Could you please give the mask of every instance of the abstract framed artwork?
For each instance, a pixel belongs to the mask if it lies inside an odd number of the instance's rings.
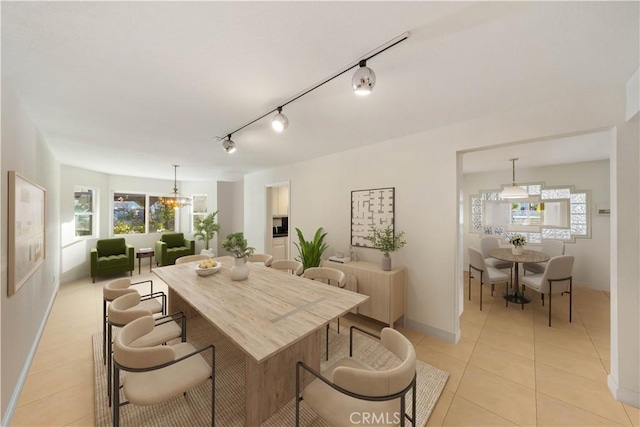
[[[8,296],[15,294],[44,262],[46,255],[46,190],[25,178],[15,171],[9,171],[8,216]]]
[[[371,228],[375,226],[377,228],[386,228],[390,226],[395,236],[394,225],[395,197],[395,187],[358,190],[351,192],[351,245],[358,247],[373,247],[370,241],[366,239],[371,233]]]

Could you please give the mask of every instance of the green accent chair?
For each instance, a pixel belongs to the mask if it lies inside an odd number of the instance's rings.
[[[161,235],[161,240],[155,242],[155,256],[157,265],[161,265],[163,266],[175,264],[176,259],[183,256],[195,254],[195,240],[185,239],[183,233],[169,233]]]
[[[96,242],[96,247],[90,250],[91,276],[94,284],[96,277],[105,276],[126,272],[129,272],[131,277],[134,269],[135,259],[133,246],[126,244],[125,238],[112,238],[108,239],[101,239]]]

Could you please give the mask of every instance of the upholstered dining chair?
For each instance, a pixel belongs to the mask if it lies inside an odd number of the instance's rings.
[[[148,310],[153,314],[166,314],[166,295],[162,292],[153,292],[153,280],[148,280],[132,283],[129,278],[121,278],[106,283],[103,287],[103,363],[106,364],[106,350],[107,328],[108,317],[107,314],[107,304],[121,296],[130,293],[140,293],[135,289],[131,287],[146,284],[150,284],[150,293],[142,296],[154,296],[150,299],[145,298],[142,303],[143,307]],[[158,302],[157,298],[161,298],[161,302]]]
[[[176,258],[175,263],[177,265],[190,262],[206,260],[212,258],[208,255],[198,254],[194,255],[187,255]]]
[[[120,406],[130,403],[136,405],[155,405],[182,394],[186,395],[187,391],[211,378],[211,425],[215,426],[215,347],[211,345],[197,350],[191,343],[183,342],[174,345],[141,347],[134,344],[153,331],[156,326],[152,316],[144,316],[129,323],[121,329],[114,339],[113,368],[114,383],[112,392],[114,397],[113,412],[113,427],[120,427]],[[122,391],[126,401],[120,403],[120,371],[127,372],[122,382]],[[208,364],[201,353],[211,348],[211,365]]]
[[[263,263],[265,267],[270,267],[272,263],[273,259],[273,256],[269,254],[261,254],[263,253],[258,254],[254,253],[254,254],[249,256],[248,260],[251,262],[256,263]]]
[[[324,281],[330,285],[334,285],[340,288],[344,288],[346,284],[346,276],[343,271],[327,267],[310,267],[303,272],[303,277],[313,280]],[[329,323],[326,324],[326,361],[329,357]],[[337,331],[339,334],[339,323],[340,319],[338,317],[337,322]]]
[[[303,265],[301,262],[293,260],[276,260],[271,263],[271,268],[282,271],[294,274],[299,276],[303,274]]]
[[[111,366],[113,334],[113,327],[121,328],[136,319],[145,316],[152,316],[151,311],[146,308],[143,303],[148,297],[143,300],[137,292],[133,292],[119,297],[110,303],[108,310],[107,359],[107,390],[109,398],[109,407],[111,403]],[[186,342],[186,317],[181,312],[155,318],[156,326],[153,331],[130,344],[134,347],[145,347],[163,344],[173,339],[180,338],[182,342]],[[181,321],[180,327],[176,322]]]
[[[500,270],[504,270],[509,269],[509,274],[511,278],[512,275],[513,263],[508,261],[499,260],[490,256],[489,252],[494,249],[499,249],[499,242],[497,238],[492,236],[485,236],[481,239],[480,243],[482,255],[485,261],[485,263],[488,267],[492,267]]]
[[[553,293],[561,293],[559,294],[569,293],[569,322],[572,323],[572,272],[574,261],[574,257],[570,255],[562,255],[553,257],[549,260],[543,273],[523,276],[521,280],[523,290],[523,294],[526,287],[539,292],[542,296],[542,304],[544,307],[544,294],[548,294],[548,303],[549,309],[548,326],[551,327],[551,297]],[[554,286],[554,282],[568,282],[568,291],[566,286]]]
[[[353,413],[368,414],[374,413],[386,420],[392,420],[394,424],[404,426],[407,418],[414,426],[416,417],[416,356],[414,348],[410,341],[396,330],[386,327],[382,330],[379,339],[388,350],[400,359],[400,364],[394,368],[380,372],[352,357],[353,339],[353,330],[358,331],[376,338],[374,334],[353,326],[350,330],[350,354],[348,358],[343,358],[327,371],[321,374],[299,360],[296,366],[296,426],[299,426],[300,401],[302,401],[330,425],[337,426],[354,425]],[[300,394],[301,375],[305,370],[316,377]],[[412,391],[412,408],[411,415],[406,413],[406,400],[408,391]]]
[[[551,258],[557,256],[564,255],[565,251],[565,246],[564,242],[557,240],[551,240],[547,239],[542,241],[541,251],[546,254]],[[539,274],[543,273],[547,265],[547,262],[542,262],[538,263],[523,263],[523,272],[525,275],[528,271],[534,274]]]
[[[496,268],[487,266],[482,254],[478,249],[471,247],[468,248],[469,261],[468,286],[469,300],[471,300],[471,278],[477,278],[480,284],[480,309],[482,312],[482,286],[486,283],[491,284],[492,288],[492,296],[493,294],[493,284],[505,282],[505,291],[508,292],[509,285],[511,280],[511,276]],[[508,307],[508,301],[505,297],[506,304]]]

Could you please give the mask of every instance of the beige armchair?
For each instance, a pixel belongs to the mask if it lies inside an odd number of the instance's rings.
[[[303,362],[299,361],[296,366],[296,426],[298,426],[301,400],[330,425],[335,426],[354,425],[353,413],[374,413],[386,420],[391,420],[394,424],[404,426],[407,418],[414,426],[416,417],[416,356],[414,348],[410,341],[395,329],[383,328],[380,337],[381,343],[401,361],[400,365],[392,369],[384,371],[377,371],[369,366],[353,358],[350,351],[350,357],[341,360],[328,371],[321,374],[311,368]],[[305,370],[316,377],[300,394],[301,375]],[[352,325],[350,332],[350,349],[352,345],[354,329],[378,339],[375,335]],[[406,400],[408,391],[412,392],[412,408],[411,415],[406,413]]]
[[[271,263],[271,268],[293,274],[299,276],[303,274],[303,265],[301,262],[293,260],[276,260]]]
[[[471,300],[471,278],[478,278],[480,285],[480,309],[482,312],[482,288],[483,284],[487,283],[491,284],[492,296],[494,284],[504,282],[505,284],[505,292],[508,292],[509,284],[511,280],[511,276],[496,268],[490,267],[486,265],[483,255],[479,250],[472,247],[468,248],[469,261],[468,286],[469,300]],[[508,307],[508,299],[505,298],[505,303]]]
[[[196,261],[201,261],[206,260],[211,258],[210,256],[203,254],[198,254],[194,255],[187,255],[179,257],[175,260],[175,264],[177,265]]]
[[[263,263],[265,267],[270,267],[272,263],[273,259],[273,256],[268,254],[257,254],[253,253],[255,254],[250,255],[248,259],[250,262],[257,263]]]
[[[186,395],[187,391],[208,379],[212,379],[211,394],[211,425],[215,426],[215,376],[213,368],[215,364],[215,347],[211,345],[197,350],[192,344],[184,342],[171,346],[137,347],[134,343],[153,331],[156,326],[152,316],[143,316],[125,325],[116,336],[114,342],[113,376],[114,380],[112,393],[114,397],[113,412],[113,427],[119,427],[120,417],[120,406],[128,403],[142,406],[158,404],[181,395]],[[122,383],[122,389],[126,402],[120,403],[120,371],[127,372]],[[211,366],[207,362],[201,353],[211,348]]]
[[[551,258],[556,256],[565,255],[565,246],[564,242],[557,240],[551,240],[547,239],[542,242],[541,251],[546,254]],[[534,274],[539,274],[543,273],[547,265],[547,262],[541,262],[539,263],[523,263],[523,271],[526,276],[527,271]]]
[[[551,297],[553,293],[561,293],[559,294],[569,293],[569,321],[572,322],[572,272],[574,261],[574,257],[569,255],[563,255],[554,257],[549,260],[543,273],[523,276],[521,280],[523,289],[523,294],[526,287],[534,290],[540,293],[542,297],[542,304],[544,307],[544,295],[548,293],[548,303],[549,309],[548,322],[548,326],[551,327]],[[568,291],[566,285],[553,287],[554,282],[568,282]]]

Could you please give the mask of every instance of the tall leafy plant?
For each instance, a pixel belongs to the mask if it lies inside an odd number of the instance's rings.
[[[220,225],[216,223],[215,217],[219,211],[215,211],[207,216],[203,219],[198,221],[194,224],[194,236],[199,238],[204,241],[206,250],[209,250],[209,243],[220,229]]]
[[[294,245],[298,248],[299,254],[295,259],[303,264],[303,268],[306,270],[307,268],[320,266],[322,253],[327,249],[328,245],[324,243],[324,239],[327,233],[323,233],[323,229],[321,226],[315,233],[313,240],[309,241],[306,241],[300,229],[296,228],[296,230],[299,240],[299,244],[294,242]]]

